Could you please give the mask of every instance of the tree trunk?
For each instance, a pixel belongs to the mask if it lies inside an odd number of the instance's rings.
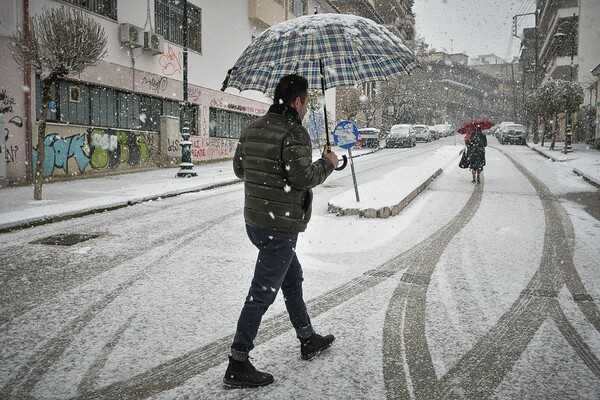
[[[51,99],[51,86],[53,82],[53,78],[47,78],[42,81],[42,104],[39,127],[38,128],[37,155],[34,177],[34,200],[42,200],[42,186],[44,178],[45,150],[45,139],[48,104]]]
[[[552,138],[552,139],[550,147],[550,150],[554,150],[556,140],[557,128],[558,118],[556,114],[553,118]]]
[[[546,133],[547,124],[546,123],[546,119],[547,118],[543,117],[543,128],[541,142],[541,147],[545,146],[544,145]]]

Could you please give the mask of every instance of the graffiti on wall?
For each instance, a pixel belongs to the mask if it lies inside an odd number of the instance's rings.
[[[7,90],[4,89],[0,90],[0,113],[3,114],[12,113],[13,111],[13,105],[15,105],[16,104],[14,98],[7,95],[6,91]]]
[[[19,116],[13,116],[5,125],[4,131],[5,137],[4,143],[7,143],[10,136],[15,136],[11,134],[12,125],[22,129],[23,125],[23,119]],[[6,163],[12,163],[16,162],[19,148],[18,145],[11,145],[5,144],[5,153]]]
[[[199,159],[206,158],[211,159],[228,158],[233,156],[237,144],[237,140],[202,137],[192,137],[192,155],[193,159]]]
[[[211,102],[210,107],[214,107],[234,111],[245,113],[247,114],[258,115],[262,116],[267,112],[266,108],[241,105],[228,102],[222,98],[218,99],[214,98]]]
[[[53,174],[56,168],[62,169],[67,174],[69,174],[69,160],[73,159],[78,167],[80,172],[83,172],[89,163],[89,158],[84,151],[86,139],[85,134],[77,135],[64,139],[58,133],[51,133],[45,137],[44,143],[45,147],[45,155],[43,168],[44,176],[49,176]],[[37,163],[38,152],[37,148],[34,148],[32,157],[34,165]]]
[[[88,140],[90,151],[90,158],[93,168],[98,169],[113,169],[118,167],[122,164],[127,164],[133,166],[144,164],[148,162],[149,158],[149,149],[144,135],[130,132],[116,131],[112,129],[104,129],[90,128],[88,131]]]
[[[197,88],[193,88],[189,87],[188,90],[188,101],[195,102],[199,102],[201,94],[201,89]]]
[[[6,89],[2,88],[0,91],[0,113],[5,114],[5,123],[4,132],[0,132],[5,136],[5,152],[4,156],[7,164],[17,162],[19,151],[19,146],[15,144],[9,144],[9,137],[18,137],[22,136],[21,130],[24,125],[23,118],[18,115],[9,115],[14,113],[14,108],[17,104],[13,97],[7,93]]]
[[[168,82],[166,77],[154,78],[156,77],[144,77],[141,81],[141,86],[147,87],[151,91],[158,93],[163,92],[167,89]]]
[[[168,76],[172,76],[177,73],[181,74],[182,72],[183,61],[182,60],[183,56],[181,52],[176,53],[172,46],[168,43],[168,48],[165,54],[162,54],[159,58],[159,63],[162,69],[162,73]]]
[[[111,129],[89,128],[86,132],[63,139],[58,133],[47,134],[44,141],[45,151],[45,157],[43,169],[45,177],[58,173],[57,168],[65,174],[83,173],[89,165],[96,170],[115,169],[122,165],[137,166],[148,163],[150,156],[150,149],[146,137],[140,133],[118,131]],[[33,147],[33,158],[34,166],[37,161],[38,149]],[[77,168],[77,171],[70,170],[70,165]]]

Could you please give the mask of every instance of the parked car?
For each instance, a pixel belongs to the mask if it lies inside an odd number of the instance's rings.
[[[526,145],[526,131],[524,126],[520,124],[511,124],[505,126],[501,128],[502,133],[501,134],[501,138],[503,138],[499,141],[503,144],[509,143],[512,144],[519,144]]]
[[[494,126],[495,130],[495,135],[498,140],[502,143],[502,140],[503,128],[508,125],[515,124],[515,122],[512,122],[504,121]]]
[[[432,136],[432,140],[437,140],[441,137],[439,132],[435,130],[433,126],[427,126]]]
[[[359,135],[358,139],[359,139],[361,143],[361,147],[372,148],[380,148],[380,129],[374,128],[362,128],[357,131],[359,131]]]
[[[452,126],[449,124],[436,124],[435,126],[434,124],[434,129],[439,132],[439,136],[442,137],[450,136],[452,133]]]
[[[429,142],[433,141],[432,136],[432,135],[427,125],[414,125],[413,128],[415,132],[416,141]]]
[[[386,148],[395,147],[412,147],[416,145],[416,139],[414,130],[412,125],[406,124],[398,124],[392,126],[389,134],[386,140]]]

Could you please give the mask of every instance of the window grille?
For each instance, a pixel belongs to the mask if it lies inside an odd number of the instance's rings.
[[[183,1],[179,0],[155,0],[155,28],[157,33],[161,35],[167,40],[179,45],[183,47]],[[202,48],[201,38],[202,26],[202,10],[188,1],[187,5],[188,9],[188,49],[201,52]]]
[[[248,114],[230,111],[211,107],[209,114],[209,137],[235,139],[239,139],[242,131],[245,127],[253,121],[258,118],[257,116]]]
[[[307,15],[308,7],[307,0],[289,0],[288,7],[289,7],[289,11],[297,17],[300,16]]]
[[[117,21],[117,0],[61,0],[63,1],[86,10],[106,17]]]
[[[180,103],[176,101],[99,86],[64,80],[60,80],[51,87],[51,101],[52,107],[48,110],[47,121],[51,122],[108,128],[153,131],[160,132],[160,116],[164,115],[176,117],[180,117]],[[190,135],[197,135],[198,106],[192,104],[189,111],[190,119]],[[39,121],[41,106],[41,84],[39,76],[36,80],[36,116]],[[79,102],[73,102],[70,92],[74,86],[79,86]]]

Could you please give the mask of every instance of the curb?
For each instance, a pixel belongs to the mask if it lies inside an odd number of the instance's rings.
[[[573,168],[573,173],[577,175],[582,177],[582,179],[594,186],[598,188],[600,188],[600,181],[588,175],[587,175],[582,171],[576,168]],[[569,159],[561,160],[555,158],[535,148],[528,146],[531,149],[554,162],[562,162],[569,161]]]
[[[539,149],[528,146],[531,149],[541,155],[553,161],[554,162],[564,162],[569,160],[562,160],[558,159],[539,150]]]
[[[155,195],[124,201],[117,202],[109,206],[101,206],[94,208],[90,208],[68,212],[53,216],[47,216],[29,219],[7,224],[0,225],[0,234],[33,227],[67,220],[75,218],[118,209],[150,201],[167,198],[189,193],[193,193],[241,183],[240,179],[217,183],[193,189],[187,189],[165,193],[159,195]]]
[[[582,171],[576,168],[573,168],[573,173],[574,173],[579,176],[580,176],[587,182],[598,188],[600,188],[600,181],[592,177],[587,175]]]
[[[357,215],[364,218],[386,218],[397,215],[413,200],[423,191],[428,187],[431,182],[435,179],[444,171],[440,168],[398,203],[392,206],[385,206],[378,209],[370,208],[366,209],[354,208],[345,208],[333,205],[329,203],[327,211],[338,216],[348,216]]]

